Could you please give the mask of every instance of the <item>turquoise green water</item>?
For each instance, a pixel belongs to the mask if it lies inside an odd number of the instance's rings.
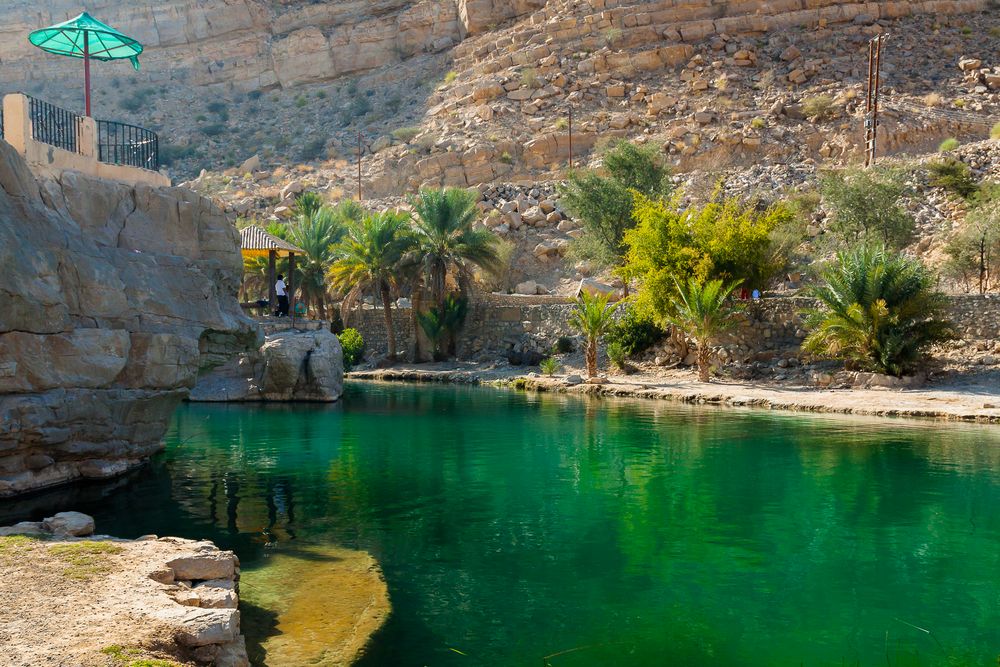
[[[185,406],[178,413],[164,454],[123,484],[80,487],[0,505],[0,520],[18,519],[70,508],[93,513],[101,531],[126,536],[154,533],[208,538],[239,553],[245,568],[266,567],[268,555],[297,544],[332,544],[371,551],[383,567],[395,611],[363,665],[544,665],[556,667],[619,665],[996,665],[1000,649],[1000,429],[679,408],[656,402],[611,402],[465,388],[354,385],[336,407]],[[267,633],[267,613],[247,611],[252,647]]]

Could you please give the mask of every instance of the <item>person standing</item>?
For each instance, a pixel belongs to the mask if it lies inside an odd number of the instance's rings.
[[[289,312],[289,299],[287,293],[286,285],[283,278],[283,274],[278,274],[275,286],[275,290],[278,302],[278,307],[275,313],[275,317],[288,316]]]

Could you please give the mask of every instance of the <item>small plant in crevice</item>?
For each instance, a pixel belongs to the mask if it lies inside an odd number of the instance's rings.
[[[561,363],[554,357],[547,357],[539,363],[539,365],[541,372],[548,377],[551,377],[558,373],[561,368]]]
[[[939,152],[948,152],[953,151],[960,147],[960,143],[957,139],[953,138],[948,138],[941,143],[938,148]]]

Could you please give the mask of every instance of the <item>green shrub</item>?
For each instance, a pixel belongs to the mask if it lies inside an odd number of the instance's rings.
[[[559,360],[553,357],[547,357],[540,362],[539,365],[541,372],[550,378],[559,371],[561,367]]]
[[[938,148],[939,152],[949,152],[955,150],[960,147],[960,142],[954,138],[948,138],[941,143]]]
[[[263,92],[259,90],[251,90],[247,95],[248,99],[252,101],[259,100],[263,96]]]
[[[227,112],[227,106],[225,102],[219,101],[211,101],[206,106],[206,110],[211,113],[218,114],[223,114]]]
[[[626,357],[631,357],[642,353],[664,338],[666,334],[650,317],[642,315],[636,308],[630,306],[612,328],[606,337],[610,354],[612,344],[616,345]]]
[[[353,328],[347,328],[338,335],[343,352],[343,357],[345,370],[350,370],[363,358],[365,350],[365,342],[360,332]]]
[[[1000,121],[992,127],[990,135],[991,139],[1000,141]]]
[[[930,346],[951,338],[951,326],[942,318],[947,308],[946,297],[934,290],[935,278],[919,260],[907,257],[892,249],[881,247],[866,247],[839,253],[836,262],[822,274],[823,284],[810,291],[821,305],[806,312],[806,328],[809,332],[802,347],[812,353],[844,360],[864,369],[899,376],[915,369]]]
[[[450,84],[454,82],[458,77],[458,73],[454,71],[450,71],[445,74],[444,80],[444,84]]]
[[[802,110],[805,117],[811,119],[820,119],[832,115],[834,105],[834,101],[832,97],[828,95],[819,95],[807,98],[802,103]]]
[[[295,98],[294,103],[297,108],[303,108],[308,105],[308,100],[304,95],[300,95]]]
[[[980,188],[972,175],[970,167],[963,162],[953,158],[948,157],[938,161],[930,163],[928,167],[931,177],[929,182],[932,186],[943,188],[963,198],[968,199],[974,196]]]
[[[556,120],[554,124],[554,128],[558,131],[562,131],[568,129],[569,124],[568,119],[564,117],[561,117]]]
[[[757,117],[752,120],[750,124],[751,128],[759,130],[759,129],[763,129],[766,125],[766,120],[761,117]]]
[[[223,134],[227,129],[225,125],[221,123],[214,123],[205,125],[200,128],[204,134],[210,137],[214,137]]]
[[[409,143],[413,139],[422,132],[422,128],[415,126],[413,127],[403,127],[395,129],[391,133],[393,137],[397,140],[405,143]]]
[[[299,156],[302,161],[311,161],[326,157],[326,140],[322,137],[318,137],[307,142],[300,150]]]
[[[572,337],[562,336],[557,339],[555,350],[558,354],[565,354],[574,352],[575,348],[575,341]]]
[[[359,118],[369,113],[372,109],[371,101],[365,96],[354,96],[349,104],[345,109],[341,111],[340,120],[342,125],[347,125]]]
[[[130,112],[137,112],[144,107],[146,103],[146,99],[136,91],[133,94],[127,97],[123,97],[119,102],[119,106],[124,110]]]
[[[514,160],[512,155],[508,151],[504,151],[501,155],[499,159],[502,163],[507,164],[513,164]]]
[[[614,366],[621,370],[626,370],[628,365],[627,362],[628,355],[625,350],[621,342],[617,341],[609,341],[606,345],[607,354],[609,359]]]
[[[873,242],[884,244],[894,249],[900,249],[908,243],[913,233],[915,221],[903,206],[903,200],[908,190],[899,171],[876,168],[867,170],[853,169],[829,173],[820,179],[820,191],[826,204],[832,211],[832,220],[829,229],[835,241],[847,246]]]
[[[168,167],[181,160],[188,159],[196,154],[196,147],[189,145],[176,145],[164,144],[161,142],[159,149],[159,157],[161,165]]]
[[[540,80],[536,69],[532,67],[528,67],[521,70],[521,82],[523,86],[532,89],[540,88],[542,84]]]

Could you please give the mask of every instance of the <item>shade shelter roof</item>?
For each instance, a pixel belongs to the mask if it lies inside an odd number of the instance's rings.
[[[257,225],[250,225],[240,231],[241,239],[241,248],[243,257],[267,257],[271,251],[275,251],[277,256],[286,257],[292,254],[304,255],[305,251],[290,243],[270,234]]]
[[[78,58],[88,58],[103,61],[119,59],[129,59],[135,70],[139,69],[138,56],[143,52],[143,46],[136,40],[121,33],[84,12],[70,20],[32,32],[29,36],[29,41],[40,48],[54,54]]]

